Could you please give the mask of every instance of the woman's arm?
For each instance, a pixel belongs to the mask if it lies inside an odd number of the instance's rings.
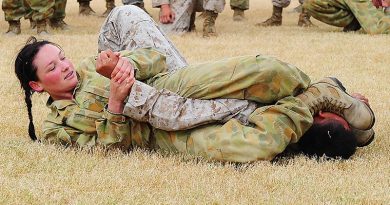
[[[97,145],[101,145],[108,148],[120,148],[124,150],[131,148],[130,119],[124,116],[111,113],[105,109],[102,117],[96,118],[96,115],[88,111],[82,110],[67,112],[68,116],[57,115],[53,118],[54,115],[48,117],[48,119],[43,122],[43,137],[42,141],[57,144],[61,144],[65,146],[88,147],[92,147]]]
[[[152,48],[141,48],[134,51],[128,51],[126,50],[119,53],[109,50],[103,51],[97,56],[96,63],[96,71],[100,74],[108,78],[112,78],[115,73],[118,72],[119,66],[115,72],[115,70],[117,63],[121,57],[128,59],[133,66],[136,71],[136,79],[143,81],[153,77],[158,74],[167,72],[166,59],[164,55],[160,52]]]

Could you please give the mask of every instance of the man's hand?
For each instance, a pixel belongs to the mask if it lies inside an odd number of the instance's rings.
[[[111,74],[110,89],[110,95],[108,105],[108,110],[114,113],[122,113],[124,106],[124,101],[129,94],[131,88],[135,81],[134,73],[134,69],[130,62],[125,57],[120,57],[116,66],[114,70]]]
[[[111,78],[111,74],[113,71],[119,60],[120,55],[119,52],[114,52],[108,49],[99,53],[96,62],[96,71],[100,74],[108,78]]]
[[[160,21],[162,24],[166,24],[173,23],[175,19],[175,14],[171,9],[169,4],[163,4],[162,6],[161,4],[160,11]]]
[[[366,98],[366,97],[359,93],[352,93],[351,96],[363,102],[369,106],[370,106],[369,103],[368,98]]]

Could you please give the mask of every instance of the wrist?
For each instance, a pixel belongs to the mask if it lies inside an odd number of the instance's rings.
[[[161,7],[161,9],[170,9],[170,4],[162,4]]]
[[[123,101],[121,101],[109,99],[108,106],[108,110],[112,113],[118,114],[122,114],[124,107],[124,105]]]

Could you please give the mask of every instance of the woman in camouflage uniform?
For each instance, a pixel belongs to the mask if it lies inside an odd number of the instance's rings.
[[[266,56],[246,56],[181,68],[181,57],[173,45],[158,29],[154,23],[147,23],[151,18],[140,9],[133,7],[122,7],[114,9],[103,26],[100,38],[104,45],[121,49],[119,41],[130,43],[122,46],[128,50],[120,53],[104,51],[97,56],[86,59],[77,68],[66,58],[62,49],[50,42],[32,40],[20,51],[15,62],[15,71],[25,92],[25,99],[30,119],[29,132],[31,139],[36,139],[31,111],[31,93],[36,92],[47,92],[50,96],[47,105],[51,111],[44,123],[42,141],[73,146],[89,147],[96,145],[127,150],[137,147],[189,153],[210,159],[224,161],[245,162],[259,160],[271,160],[288,146],[303,141],[302,147],[310,147],[308,154],[325,154],[331,157],[339,156],[347,158],[354,153],[357,144],[365,147],[373,138],[372,134],[363,141],[351,132],[356,129],[371,131],[374,119],[371,109],[363,102],[347,95],[341,85],[330,79],[325,79],[308,87],[311,80],[296,67]],[[312,141],[319,137],[302,137],[303,133],[312,128],[313,116],[319,114],[315,117],[321,126],[321,145]],[[106,78],[95,71],[112,63],[114,64]],[[335,105],[344,119],[332,113],[319,112],[319,109],[327,109]],[[157,43],[154,49],[142,48],[146,41]],[[335,100],[336,104],[327,102],[313,103],[325,98]],[[172,66],[166,64],[165,56],[168,62],[180,61]],[[142,35],[143,39],[136,37],[138,33],[158,35]],[[353,113],[357,113],[361,116],[358,122]],[[331,119],[331,126],[323,127]],[[339,97],[330,96],[336,92]],[[367,100],[361,95],[360,100]],[[348,106],[341,108],[346,102]]]

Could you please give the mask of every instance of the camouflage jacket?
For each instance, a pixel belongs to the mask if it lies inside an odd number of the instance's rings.
[[[256,108],[255,104],[245,100],[227,99],[201,100],[184,98],[167,90],[158,90],[140,81],[152,81],[162,75],[166,75],[165,56],[153,49],[139,49],[133,52],[123,51],[122,56],[127,57],[137,70],[136,77],[137,81],[132,87],[125,104],[124,114],[116,114],[109,112],[106,108],[108,101],[110,80],[95,72],[95,57],[86,58],[77,68],[79,82],[73,93],[73,100],[61,100],[53,101],[50,97],[46,105],[52,110],[44,122],[43,139],[50,143],[59,143],[64,145],[91,146],[98,144],[110,147],[119,147],[123,149],[128,149],[134,146],[146,147],[149,143],[150,137],[150,124],[155,128],[166,130],[181,130],[216,121],[225,122],[233,117],[239,120],[243,123],[247,123],[247,116]]]

